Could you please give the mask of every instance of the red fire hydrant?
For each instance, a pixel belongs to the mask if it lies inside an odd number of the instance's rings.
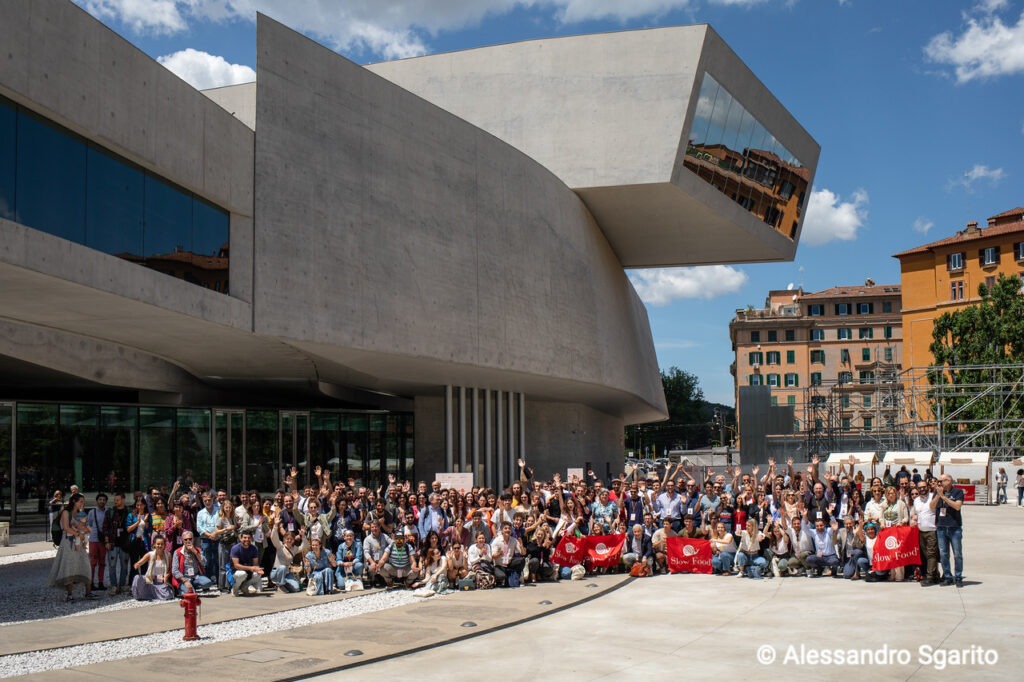
[[[185,633],[182,641],[195,641],[200,639],[197,633],[197,622],[198,608],[202,601],[195,592],[191,591],[183,595],[179,603],[181,607],[185,609],[184,615],[185,621]]]

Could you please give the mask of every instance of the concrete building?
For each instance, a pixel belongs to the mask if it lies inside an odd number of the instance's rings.
[[[802,289],[770,291],[762,309],[739,309],[730,324],[730,337],[736,357],[731,369],[737,391],[737,416],[740,447],[745,457],[770,453],[760,439],[769,435],[788,435],[814,450],[832,449],[837,442],[859,434],[870,439],[896,427],[899,403],[893,396],[902,364],[901,289],[900,285],[877,285],[869,279],[863,286],[839,286],[807,294]],[[744,410],[749,414],[773,414],[763,402],[767,396],[771,407],[792,407],[792,429],[767,431],[761,417],[744,425]],[[743,387],[767,386],[771,391],[743,391]]]
[[[542,474],[588,464],[600,473],[621,463],[623,424],[663,419],[666,411],[646,312],[623,267],[791,259],[799,236],[800,193],[781,184],[796,174],[811,184],[820,148],[707,26],[529,42],[362,68],[263,15],[257,19],[257,83],[199,93],[67,0],[0,4],[0,294],[0,461],[6,510],[37,514],[53,488],[76,482],[86,490],[127,488],[191,478],[229,489],[273,490],[288,465],[308,476],[314,464],[375,484],[386,472],[429,480],[438,471],[472,472],[477,484],[506,485],[523,456]],[[685,163],[697,145],[727,144],[750,164],[722,163],[711,184]],[[755,173],[769,153],[793,171]],[[770,212],[768,194],[789,205]]]

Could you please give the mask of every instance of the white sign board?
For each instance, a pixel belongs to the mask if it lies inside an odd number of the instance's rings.
[[[435,481],[439,482],[442,489],[450,489],[468,491],[472,489],[474,481],[474,476],[472,472],[460,473],[451,472],[445,473],[440,472],[435,474]]]
[[[566,481],[571,481],[574,475],[581,480],[583,480],[584,468],[567,468],[567,474]]]

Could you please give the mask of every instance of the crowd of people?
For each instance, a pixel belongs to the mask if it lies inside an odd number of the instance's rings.
[[[169,599],[186,592],[227,592],[240,597],[268,590],[315,595],[373,587],[414,589],[423,596],[455,589],[479,589],[577,577],[589,571],[622,570],[641,576],[668,572],[668,538],[679,537],[709,540],[714,573],[749,578],[799,576],[875,581],[918,580],[923,585],[963,585],[962,522],[963,495],[948,476],[900,469],[869,480],[845,465],[823,471],[816,455],[804,471],[795,471],[791,460],[783,467],[770,460],[763,474],[760,467],[691,470],[681,464],[641,479],[636,471],[605,482],[590,472],[583,478],[541,480],[520,460],[520,477],[505,489],[444,490],[439,483],[399,481],[392,475],[376,489],[352,480],[332,482],[329,470],[316,467],[310,481],[300,488],[297,469],[291,469],[273,496],[247,490],[230,498],[225,490],[206,490],[186,476],[167,488],[135,492],[130,501],[123,492],[95,495],[95,505],[87,511],[85,497],[73,488],[66,502],[55,494],[54,542],[59,549],[50,574],[50,585],[63,588],[70,602],[76,583],[85,586],[85,599],[130,590],[136,599]],[[625,535],[620,561],[612,568],[559,565],[557,547],[566,537]],[[920,565],[886,571],[873,570],[871,554],[883,528],[916,525],[920,540]]]

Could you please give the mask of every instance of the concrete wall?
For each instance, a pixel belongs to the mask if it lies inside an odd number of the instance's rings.
[[[622,473],[624,461],[624,425],[623,421],[581,404],[528,401],[526,405],[526,418],[527,438],[526,442],[527,464],[535,468],[536,475],[543,479],[548,479],[557,471],[565,479],[567,467],[584,467],[588,461],[598,478],[605,478],[609,471],[614,476]]]
[[[622,415],[656,420],[664,414],[664,401],[646,313],[610,247],[577,196],[545,169],[510,146],[261,15],[258,25],[257,151],[256,156],[255,329],[381,381],[382,389],[392,380],[418,393],[449,383],[530,393],[556,399],[614,393]]]

